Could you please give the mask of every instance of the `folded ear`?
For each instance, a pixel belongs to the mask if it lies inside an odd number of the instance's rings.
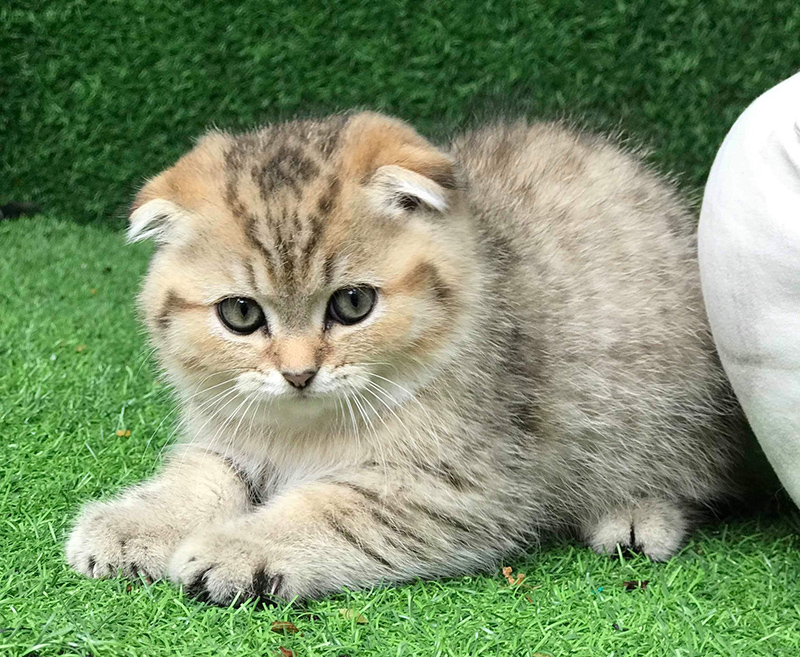
[[[411,212],[423,209],[443,213],[449,208],[448,191],[430,178],[411,170],[395,165],[386,165],[379,168],[374,174],[368,183],[368,187],[372,201],[382,210],[392,212]]]
[[[175,220],[184,212],[177,204],[165,199],[157,198],[145,202],[132,210],[129,219],[129,226],[126,233],[126,238],[129,243],[137,242],[152,238],[159,243],[166,243],[170,241],[170,228]]]
[[[405,212],[424,210],[443,213],[451,206],[458,189],[456,166],[451,157],[436,148],[404,122],[375,113],[362,113],[353,118],[348,125],[343,157],[344,168],[347,174],[360,181],[368,190],[371,198],[384,209]]]
[[[216,188],[216,182],[223,178],[222,166],[225,148],[229,138],[224,132],[212,131],[201,138],[193,149],[172,166],[148,182],[136,196],[129,217],[129,226],[126,234],[128,242],[136,242],[151,238],[160,243],[167,243],[179,239],[190,226],[192,218],[208,210],[209,198],[213,196],[209,191]]]

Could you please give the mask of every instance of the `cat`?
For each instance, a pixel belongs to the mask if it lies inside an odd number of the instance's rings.
[[[377,113],[355,112],[269,126],[247,134],[209,133],[181,160],[143,186],[131,210],[128,240],[153,239],[158,244],[138,299],[161,365],[179,396],[184,434],[157,476],[110,501],[87,504],[65,546],[69,565],[91,577],[121,575],[170,579],[201,600],[224,605],[252,598],[267,601],[313,598],[352,589],[483,571],[555,534],[573,533],[600,554],[632,549],[662,561],[679,551],[699,511],[740,492],[735,468],[741,463],[746,425],[720,367],[704,314],[695,255],[695,219],[675,187],[614,141],[550,123],[502,122],[466,132],[444,148],[435,147],[406,123]]]

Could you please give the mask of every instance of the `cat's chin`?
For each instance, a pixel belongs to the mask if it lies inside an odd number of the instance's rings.
[[[332,423],[335,418],[337,404],[332,395],[314,396],[287,395],[284,397],[274,398],[268,403],[261,405],[259,414],[262,420],[269,424],[276,425],[283,425],[294,428],[307,425],[316,425],[329,418]]]
[[[303,430],[314,428],[318,430],[329,424],[341,423],[342,409],[347,409],[347,403],[342,399],[340,394],[290,390],[276,394],[263,391],[241,395],[229,403],[237,408],[234,413],[244,425],[256,425],[269,426],[274,429]]]

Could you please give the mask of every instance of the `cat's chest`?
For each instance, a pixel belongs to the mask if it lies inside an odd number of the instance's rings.
[[[261,498],[267,498],[304,484],[351,471],[373,456],[369,446],[357,444],[340,436],[321,434],[313,437],[283,437],[279,439],[265,440],[260,443],[241,444],[224,454],[246,478],[248,483]]]

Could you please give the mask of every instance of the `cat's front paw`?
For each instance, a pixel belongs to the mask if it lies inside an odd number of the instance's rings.
[[[172,581],[183,586],[187,594],[200,600],[220,605],[228,605],[250,599],[257,599],[262,603],[269,604],[288,598],[291,594],[285,574],[271,568],[263,544],[223,529],[217,529],[199,533],[184,541],[177,549],[169,566],[169,574]]]
[[[616,554],[618,549],[628,552],[642,553],[656,561],[665,561],[675,554],[685,540],[688,526],[686,515],[674,504],[665,500],[644,500],[635,507],[623,508],[606,514],[597,520],[587,523],[584,529],[588,544],[599,554]]]
[[[179,539],[177,532],[167,523],[159,522],[157,513],[143,505],[124,501],[105,503],[91,503],[85,506],[72,530],[66,545],[66,561],[77,571],[90,577],[99,578],[121,574],[130,577],[140,576],[152,581],[166,575],[169,560]]]

